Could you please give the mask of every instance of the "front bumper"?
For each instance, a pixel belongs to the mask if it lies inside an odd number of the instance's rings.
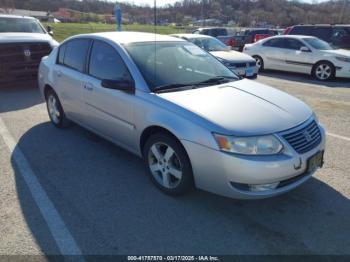
[[[342,63],[342,65],[341,66],[337,66],[336,69],[336,77],[346,78],[350,78],[350,63]]]
[[[229,67],[230,70],[236,74],[242,77],[251,78],[255,78],[257,76],[258,72],[258,67],[256,66],[252,66],[254,67],[240,67],[238,68],[234,67]]]
[[[250,156],[234,155],[208,148],[198,144],[187,141],[182,141],[191,161],[196,187],[213,193],[233,198],[244,199],[254,199],[271,197],[289,191],[307,181],[313,175],[306,173],[308,159],[319,151],[324,151],[325,147],[325,131],[321,126],[322,141],[318,146],[303,154],[299,154],[285,141],[281,139],[285,147],[285,154],[270,156]],[[233,185],[236,183],[242,184],[257,185],[266,184],[280,182],[284,185],[274,189],[263,191],[243,191]]]

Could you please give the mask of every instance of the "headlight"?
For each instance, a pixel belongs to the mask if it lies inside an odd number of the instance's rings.
[[[319,123],[319,120],[316,114],[314,113],[316,112],[313,112],[312,117],[315,119],[316,123]]]
[[[221,58],[217,58],[219,61],[227,67],[231,67],[231,63],[230,62],[226,60]]]
[[[238,137],[226,136],[217,134],[213,134],[221,151],[239,154],[248,155],[268,155],[277,154],[281,152],[283,148],[282,144],[275,136],[271,135],[251,137]]]
[[[336,59],[343,62],[347,62],[350,63],[350,57],[335,57]]]

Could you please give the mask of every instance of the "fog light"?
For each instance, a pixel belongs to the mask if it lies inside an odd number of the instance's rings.
[[[279,182],[275,182],[277,183],[264,184],[254,185],[249,185],[249,190],[254,192],[258,192],[272,190],[276,188],[278,186]]]

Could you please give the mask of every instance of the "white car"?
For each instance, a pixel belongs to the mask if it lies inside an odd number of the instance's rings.
[[[227,46],[223,43],[217,39],[213,37],[205,35],[191,34],[173,34],[172,36],[184,39],[195,44],[211,54],[215,57],[227,67],[236,74],[242,77],[251,78],[256,78],[258,73],[259,67],[256,66],[256,61],[251,56],[232,50]]]
[[[255,58],[260,69],[270,69],[310,74],[317,79],[322,81],[329,80],[335,77],[341,77],[350,78],[350,51],[332,48],[328,43],[315,37],[307,36],[285,35],[270,37],[253,44],[246,44],[243,50],[243,52],[250,55]]]

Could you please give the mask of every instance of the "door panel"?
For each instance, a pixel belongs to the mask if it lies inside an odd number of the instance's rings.
[[[91,50],[88,74],[84,80],[84,99],[86,107],[87,123],[91,128],[125,146],[130,147],[133,143],[133,138],[135,129],[133,117],[133,104],[135,97],[134,95],[120,90],[106,88],[101,85],[102,79],[107,80],[122,80],[131,79],[130,74],[125,64],[116,49],[110,45],[101,41],[94,41]]]
[[[304,52],[300,51],[301,47],[306,47],[300,40],[294,39],[289,38],[285,39],[285,49],[284,53],[285,63],[285,67],[289,70],[287,71],[302,73],[307,73],[307,74],[311,73],[312,65],[313,67],[312,58],[312,53],[310,52]]]

